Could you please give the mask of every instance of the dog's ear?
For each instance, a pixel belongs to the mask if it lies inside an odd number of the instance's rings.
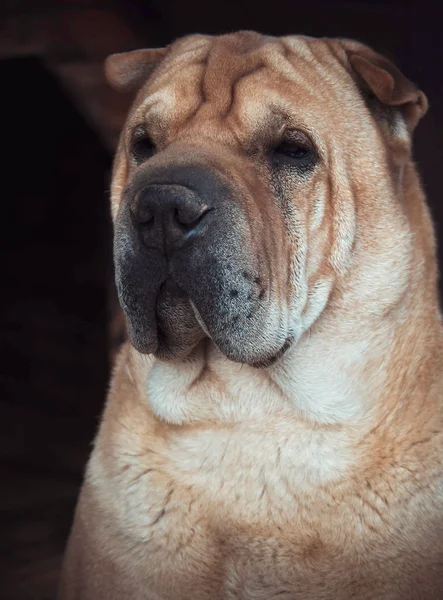
[[[427,110],[428,104],[425,94],[418,87],[402,74],[400,70],[389,60],[366,46],[346,41],[345,47],[351,68],[361,89],[376,98],[382,106],[400,110],[410,133]]]
[[[105,71],[106,77],[110,85],[119,91],[127,92],[137,90],[148,78],[167,53],[167,48],[161,48],[159,49],[143,49],[110,55],[105,61]]]

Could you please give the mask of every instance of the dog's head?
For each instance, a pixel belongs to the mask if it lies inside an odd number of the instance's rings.
[[[196,35],[181,39],[166,49],[137,51],[111,56],[106,63],[107,77],[114,86],[138,91],[122,134],[113,170],[112,211],[114,221],[116,278],[120,301],[126,315],[131,342],[139,351],[165,358],[186,356],[201,339],[207,336],[231,360],[257,365],[269,365],[308,330],[323,312],[333,291],[346,280],[356,252],[373,247],[372,258],[377,261],[376,233],[382,219],[389,219],[393,232],[401,212],[394,206],[396,181],[409,156],[410,133],[426,109],[426,97],[386,59],[357,42],[300,37],[272,38],[248,32],[212,38]]]

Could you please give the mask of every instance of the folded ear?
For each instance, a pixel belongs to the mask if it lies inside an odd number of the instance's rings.
[[[148,78],[167,53],[167,48],[159,49],[143,49],[110,55],[105,61],[105,74],[108,81],[111,86],[120,91],[132,91],[138,89]]]
[[[348,46],[345,42],[349,62],[361,88],[376,97],[381,105],[399,109],[410,133],[427,110],[428,103],[425,95],[417,86],[404,76],[398,68],[388,59],[365,46],[350,42]]]

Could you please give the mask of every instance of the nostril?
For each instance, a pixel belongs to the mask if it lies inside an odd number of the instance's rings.
[[[189,232],[197,228],[203,220],[213,209],[205,206],[200,212],[201,213],[196,215],[194,210],[192,215],[187,213],[187,211],[181,211],[177,208],[175,209],[174,214],[174,218],[177,223],[185,230]]]

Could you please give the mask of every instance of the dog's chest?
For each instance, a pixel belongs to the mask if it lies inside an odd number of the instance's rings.
[[[324,578],[335,561],[335,576],[342,581],[347,579],[341,547],[342,525],[352,523],[351,507],[341,501],[340,483],[355,458],[345,447],[339,434],[329,435],[281,426],[274,428],[268,424],[266,433],[258,426],[241,426],[223,431],[203,430],[170,438],[162,448],[149,448],[142,452],[138,445],[115,455],[115,469],[112,479],[106,482],[106,494],[98,491],[99,502],[112,519],[110,547],[114,548],[114,559],[123,572],[139,570],[138,578],[163,598],[271,598],[275,596],[291,598],[299,590],[324,586]],[[97,455],[91,462],[91,472],[100,468]]]

